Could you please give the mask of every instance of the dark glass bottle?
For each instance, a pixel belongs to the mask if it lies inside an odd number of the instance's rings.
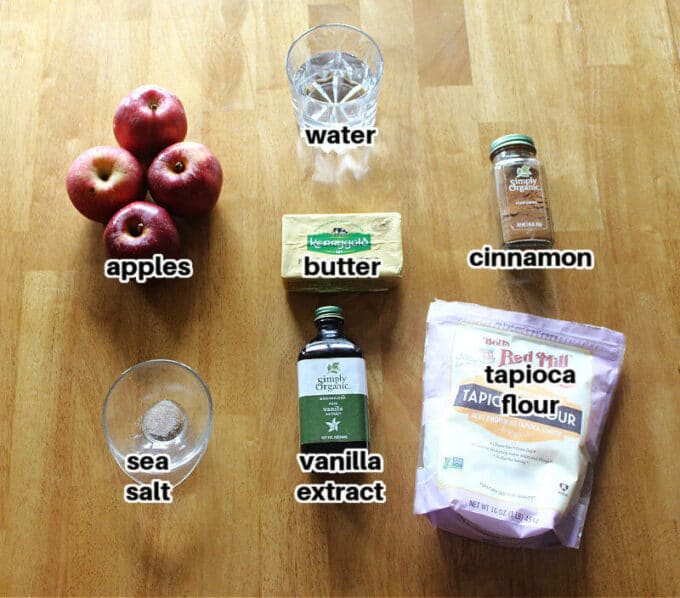
[[[300,449],[302,453],[340,453],[347,449],[369,449],[369,435],[366,372],[362,349],[343,335],[343,315],[341,307],[327,306],[316,309],[314,319],[318,334],[300,352],[298,358],[298,387],[300,426]]]

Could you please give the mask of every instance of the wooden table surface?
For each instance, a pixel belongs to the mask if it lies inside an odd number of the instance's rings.
[[[680,594],[680,484],[678,380],[680,310],[678,201],[680,1],[676,0],[513,0],[351,0],[186,2],[4,0],[0,2],[0,187],[2,191],[0,327],[0,592],[9,595],[569,595],[643,596]],[[624,369],[597,466],[594,491],[581,549],[540,552],[498,548],[438,532],[412,509],[420,427],[425,312],[435,296],[611,327],[628,336]],[[207,144],[221,160],[226,182],[212,217],[181,229],[195,277],[137,287],[103,278],[102,227],[84,219],[71,207],[63,184],[70,161],[91,145],[115,144],[111,124],[114,109],[128,91],[147,82],[169,87],[182,99],[189,117],[189,138]],[[345,307],[348,333],[365,351],[368,366],[373,449],[385,456],[386,505],[304,505],[294,502],[294,486],[306,480],[297,465],[296,353],[313,334],[312,309],[330,301]],[[152,357],[185,361],[206,379],[215,400],[214,430],[206,455],[192,477],[175,491],[172,506],[124,504],[125,478],[106,449],[100,413],[107,389],[121,370]],[[351,180],[299,149],[284,68],[285,52],[296,35],[321,22],[344,22],[364,27],[380,44],[386,61],[378,109],[379,139],[363,176]],[[284,213],[398,211],[403,215],[405,272],[401,287],[385,294],[287,295],[279,278],[281,217]],[[496,215],[488,197],[488,142],[509,131],[533,134],[548,172],[558,248],[592,248],[597,259],[594,271],[552,271],[539,278],[468,269],[465,254],[497,239]]]

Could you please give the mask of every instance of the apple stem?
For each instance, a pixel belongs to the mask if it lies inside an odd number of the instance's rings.
[[[182,162],[178,161],[177,161],[174,166],[174,171],[177,173],[181,173],[184,169],[184,165]]]
[[[138,223],[136,228],[137,232],[137,236],[141,235],[142,234],[144,230],[144,226],[143,222],[139,222],[141,223]]]

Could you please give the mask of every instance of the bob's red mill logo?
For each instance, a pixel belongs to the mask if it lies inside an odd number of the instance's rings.
[[[499,367],[528,363],[533,364],[540,368],[550,369],[557,368],[569,368],[569,354],[554,355],[542,351],[538,352],[530,351],[523,354],[514,352],[508,349],[503,349],[501,352]]]

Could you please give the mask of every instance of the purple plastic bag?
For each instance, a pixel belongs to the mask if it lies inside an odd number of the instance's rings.
[[[557,546],[578,547],[589,503],[593,466],[612,397],[619,375],[626,343],[623,334],[604,328],[505,311],[465,303],[434,301],[428,312],[424,364],[424,389],[420,455],[416,478],[415,514],[425,514],[436,527],[464,536],[507,546],[539,548]],[[486,380],[484,368],[526,368],[529,363],[535,368],[575,371],[575,383],[526,384],[513,387]],[[557,412],[551,415],[515,416],[501,414],[502,395],[512,392],[523,398],[559,399]]]

